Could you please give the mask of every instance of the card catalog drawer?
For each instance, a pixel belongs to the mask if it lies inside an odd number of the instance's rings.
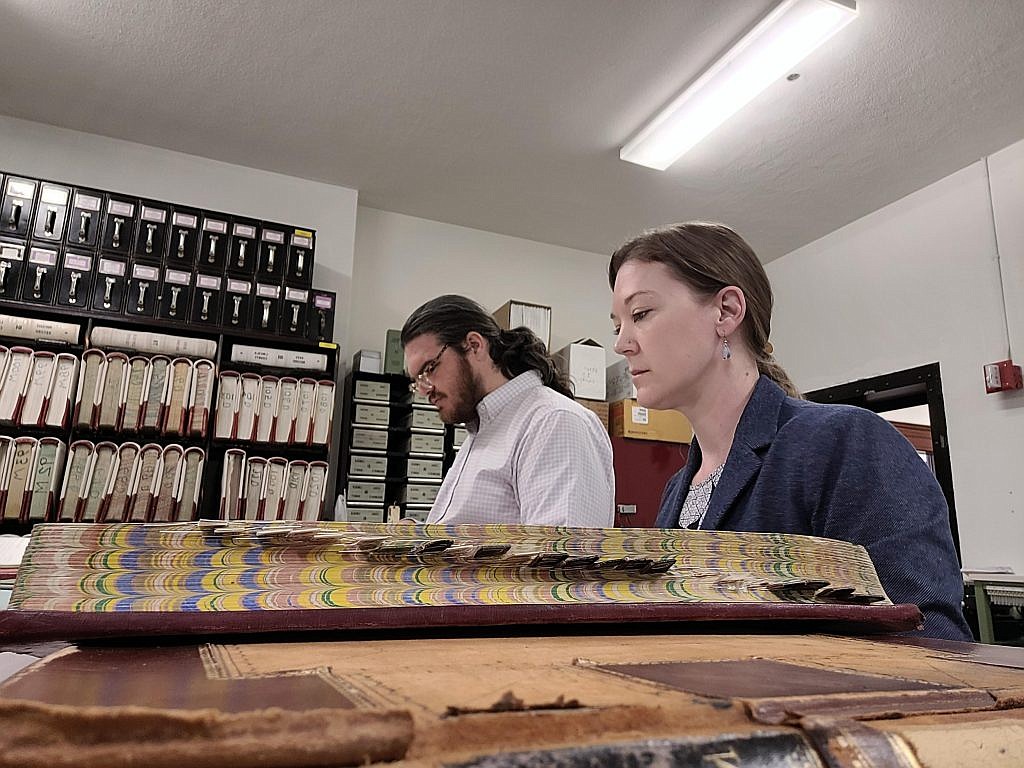
[[[346,512],[348,522],[371,523],[379,523],[383,522],[384,516],[384,510],[380,508],[363,508],[347,507]]]
[[[390,408],[386,406],[382,406],[362,404],[356,404],[355,411],[354,423],[359,424],[366,424],[387,426],[390,421]]]
[[[410,427],[414,428],[425,429],[435,429],[440,430],[444,428],[444,425],[440,418],[438,411],[433,409],[426,409],[414,408],[412,414]]]
[[[386,456],[372,456],[357,454],[353,454],[350,458],[350,464],[349,473],[353,475],[377,477],[385,477],[387,473],[388,460]]]
[[[403,491],[402,498],[403,503],[420,504],[433,504],[441,486],[427,484],[409,483]]]
[[[443,470],[443,463],[441,460],[421,459],[409,458],[407,465],[407,473],[409,478],[418,478],[441,479]]]
[[[378,430],[354,428],[352,432],[351,443],[351,448],[374,450],[386,450],[388,445],[388,432],[384,430]]]
[[[444,451],[444,435],[436,433],[412,433],[409,445],[409,453],[429,453],[442,454]]]
[[[385,494],[385,484],[381,482],[370,482],[350,481],[348,484],[348,489],[346,497],[348,501],[355,502],[378,502],[383,503]]]
[[[382,401],[387,402],[390,397],[390,386],[388,382],[384,382],[364,380],[355,381],[354,394],[355,399],[361,399]]]

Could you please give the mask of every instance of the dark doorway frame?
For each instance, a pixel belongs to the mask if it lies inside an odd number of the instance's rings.
[[[927,404],[929,415],[935,476],[946,499],[949,513],[949,523],[958,560],[962,566],[958,528],[956,515],[946,421],[939,362],[805,393],[807,399],[816,402],[855,405],[878,413]]]

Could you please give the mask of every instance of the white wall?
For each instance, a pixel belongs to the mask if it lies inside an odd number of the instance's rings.
[[[616,357],[610,348],[613,342],[609,317],[611,295],[606,276],[609,255],[595,254],[369,208],[359,207],[353,276],[354,286],[349,342],[350,349],[384,349],[386,329],[400,328],[409,314],[422,303],[444,293],[459,293],[473,298],[492,311],[510,298],[552,306],[552,348],[556,350],[580,337],[592,337],[605,347],[609,361]]]
[[[1024,391],[985,395],[981,366],[1007,357],[1009,344],[1002,305],[997,240],[1003,262],[1010,329],[1018,364],[1024,357],[1024,141],[989,157],[993,193],[990,197],[986,164],[983,160],[773,262],[767,268],[777,297],[772,336],[777,356],[802,390],[811,390],[935,362],[940,364],[949,438],[957,514],[965,568],[1008,565],[1024,574]]]
[[[339,293],[335,338],[343,344],[350,298],[357,198],[355,190],[262,171],[162,149],[0,116],[0,169],[40,177],[283,223],[318,230],[314,286]]]

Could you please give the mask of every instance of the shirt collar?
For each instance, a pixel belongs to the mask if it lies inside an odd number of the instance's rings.
[[[477,405],[478,422],[474,425],[467,424],[467,428],[475,432],[483,425],[497,418],[500,413],[514,403],[520,400],[527,393],[543,386],[539,372],[533,370],[529,370],[508,381],[484,397]]]

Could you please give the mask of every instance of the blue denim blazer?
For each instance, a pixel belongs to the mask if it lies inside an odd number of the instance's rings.
[[[915,603],[925,616],[924,629],[913,634],[956,640],[973,640],[962,614],[963,583],[951,534],[947,504],[934,476],[910,444],[893,426],[872,412],[851,406],[819,404],[788,397],[776,383],[761,375],[740,419],[722,476],[712,494],[701,529],[804,534],[848,541],[867,548],[886,593],[894,603]],[[690,447],[687,464],[667,482],[656,525],[663,528],[675,528],[689,485],[702,460],[696,437]]]

